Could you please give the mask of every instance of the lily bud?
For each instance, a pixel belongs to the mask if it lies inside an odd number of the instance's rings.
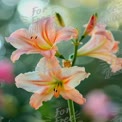
[[[64,21],[62,17],[59,13],[56,13],[55,16],[56,21],[58,24],[59,25],[63,27],[65,27],[65,25]]]
[[[95,15],[92,15],[87,25],[86,24],[86,28],[83,35],[85,36],[90,34],[94,28],[97,22],[97,17],[98,19],[97,14],[93,14]]]

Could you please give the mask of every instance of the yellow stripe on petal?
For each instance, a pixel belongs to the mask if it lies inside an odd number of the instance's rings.
[[[94,48],[90,50],[85,51],[85,48],[83,52],[82,48],[78,50],[77,56],[86,56],[94,52],[95,51],[101,49],[99,48],[103,48],[101,47],[106,43],[106,39],[104,39],[99,45]]]

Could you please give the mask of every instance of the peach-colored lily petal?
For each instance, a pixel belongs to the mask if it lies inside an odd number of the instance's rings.
[[[51,45],[55,43],[54,40],[55,42],[57,27],[55,25],[54,21],[54,17],[48,17],[46,18],[42,18],[41,20],[34,23],[29,27],[29,29],[31,32],[32,33],[36,33],[40,36],[41,40],[41,43],[43,41],[46,45],[46,43],[51,46]]]
[[[52,47],[50,50],[40,51],[40,52],[44,57],[51,58],[56,54],[56,50],[57,50],[59,49],[55,46],[56,47]]]
[[[19,59],[22,54],[26,54],[39,53],[35,50],[32,49],[34,48],[27,48],[29,49],[25,48],[27,49],[19,49],[13,52],[11,56],[11,59],[13,63],[17,60]]]
[[[6,40],[8,42],[18,50],[13,53],[11,58],[13,62],[14,62],[19,59],[19,57],[23,54],[38,53],[43,55],[44,56],[49,58],[54,56],[57,53],[55,52],[59,49],[56,46],[57,43],[61,41],[65,41],[69,40],[73,38],[76,38],[78,34],[76,29],[68,27],[60,28],[57,26],[54,20],[56,20],[52,17],[46,17],[48,18],[43,18],[40,20],[30,25],[29,29],[28,30],[24,29],[20,29],[11,34],[10,37],[7,37]]]
[[[44,58],[40,59],[39,63],[37,65],[35,70],[41,72],[42,74],[49,75],[51,72],[53,75],[60,74],[61,70],[61,66],[59,65],[59,61],[55,58],[57,57],[53,57],[53,58],[48,59],[50,58]]]
[[[63,41],[67,41],[73,38],[75,38],[75,40],[78,36],[78,31],[72,27],[65,27],[57,31],[57,33],[56,37],[55,42],[58,43],[63,40]]]
[[[105,24],[97,23],[96,24],[96,25],[91,32],[90,34],[89,32],[89,36],[92,36],[93,34],[102,33],[100,32],[105,33],[102,35],[106,34],[106,25]]]
[[[113,73],[114,71],[114,73],[122,69],[122,58],[116,58],[116,57],[112,59],[112,64],[111,67]]]
[[[86,99],[84,98],[83,97],[76,89],[73,89],[69,90],[65,90],[61,92],[61,94],[64,98],[68,100],[69,99],[77,103],[78,104],[82,105],[83,104],[86,102]]]
[[[111,32],[106,30],[105,31],[105,27],[101,25],[100,26],[101,28],[99,29],[98,27],[99,25],[98,24],[94,31],[90,40],[83,46],[78,50],[78,56],[88,56],[100,59],[107,62],[107,63],[111,65],[112,71],[116,72],[115,71],[114,62],[117,62],[117,58],[115,54],[118,50],[119,48],[118,46],[119,42],[114,40],[114,38]],[[120,70],[120,65],[118,69],[116,66],[116,71]]]
[[[37,110],[38,108],[42,106],[44,101],[48,101],[49,100],[53,97],[53,93],[47,94],[48,95],[42,94],[38,94],[36,93],[32,95],[30,99],[30,105]]]
[[[16,84],[16,85],[18,88],[22,88],[26,90],[27,91],[37,93],[42,93],[44,89],[45,90],[47,87],[47,82],[45,82],[51,79],[49,77],[45,77],[45,79],[41,79],[44,77],[42,76],[41,78],[41,74],[38,72],[29,72],[24,74],[20,74],[15,78]]]
[[[21,28],[23,29],[20,29],[14,32],[9,36],[11,37],[7,37],[5,38],[7,42],[8,42],[13,46],[18,49],[24,48],[22,47],[28,48],[33,47],[27,43],[29,43],[30,42],[26,39],[30,37],[28,31],[28,30]]]
[[[85,70],[85,68],[84,67],[80,67],[74,66],[75,67],[66,68],[62,68],[62,76],[65,78],[64,83],[71,88],[73,88],[79,85],[81,81],[85,79],[85,78],[89,78],[87,77],[91,74],[90,73],[86,73]]]

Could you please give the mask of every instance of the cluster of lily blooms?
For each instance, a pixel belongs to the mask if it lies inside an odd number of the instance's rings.
[[[76,40],[79,38],[78,30],[72,27],[63,27],[56,24],[55,17],[45,17],[47,18],[43,18],[38,21],[31,24],[28,30],[26,29],[21,29],[17,30],[10,35],[10,36],[6,38],[7,43],[8,42],[17,49],[17,50],[13,52],[11,56],[11,60],[14,62],[19,59],[22,54],[34,54],[38,53],[42,55],[43,56],[38,63],[35,69],[35,71],[22,74],[22,73],[18,75],[15,79],[17,87],[22,88],[30,92],[31,92],[35,93],[31,96],[30,100],[30,104],[33,108],[37,109],[42,105],[44,101],[48,101],[49,100],[54,96],[57,98],[60,94],[64,99],[69,99],[81,105],[85,103],[86,99],[80,94],[78,90],[74,88],[79,85],[82,80],[89,77],[90,73],[86,72],[84,67],[72,66],[72,61],[70,66],[65,60],[65,62],[63,66],[61,66],[57,57],[56,56],[57,51],[58,53],[58,48],[56,44],[61,42],[62,41],[71,41],[71,39]],[[116,54],[118,50],[118,46],[119,42],[114,40],[114,38],[111,32],[107,30],[105,25],[97,22],[97,16],[94,14],[90,19],[88,23],[85,27],[84,36],[88,36],[87,35],[91,36],[90,40],[85,44],[84,45],[79,43],[79,48],[77,51],[77,55],[75,56],[87,56],[97,58],[107,62],[110,65],[112,72],[115,72],[121,69],[122,69],[122,58],[118,58],[115,54]]]

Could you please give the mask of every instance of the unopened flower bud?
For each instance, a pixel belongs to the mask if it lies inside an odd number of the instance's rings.
[[[86,24],[86,28],[83,35],[85,36],[90,34],[94,28],[97,22],[97,14],[93,14],[95,15],[92,15],[87,25]]]
[[[59,13],[56,13],[55,15],[56,21],[58,24],[59,25],[63,27],[65,27],[65,25],[64,21],[62,17]]]

